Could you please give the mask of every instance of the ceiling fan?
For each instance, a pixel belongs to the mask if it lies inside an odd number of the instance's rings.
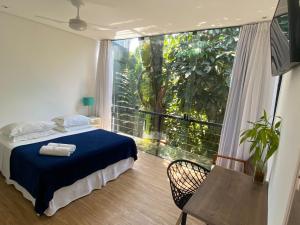
[[[84,2],[81,0],[69,0],[72,4],[72,5],[76,7],[77,11],[77,14],[75,18],[68,19],[70,20],[68,21],[63,21],[47,17],[43,16],[39,16],[37,15],[36,17],[46,20],[52,21],[57,23],[66,24],[72,29],[78,31],[83,31],[87,29],[87,28],[95,30],[100,31],[112,30],[113,28],[108,27],[90,23],[88,23],[82,19],[80,17],[80,7],[84,5]]]

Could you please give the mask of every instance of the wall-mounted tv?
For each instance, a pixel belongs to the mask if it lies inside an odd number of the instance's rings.
[[[283,74],[293,67],[300,63],[300,0],[279,0],[277,8],[275,12],[274,17],[271,24],[270,39],[271,43],[271,52],[272,74],[274,76]]]

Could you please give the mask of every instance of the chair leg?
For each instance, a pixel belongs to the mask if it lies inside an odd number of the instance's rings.
[[[181,212],[176,222],[176,225],[180,225],[181,223],[182,218],[182,214]]]
[[[182,212],[181,213],[176,223],[176,225],[185,225],[186,224],[187,214]]]
[[[181,225],[186,225],[187,215],[186,213],[182,212]]]

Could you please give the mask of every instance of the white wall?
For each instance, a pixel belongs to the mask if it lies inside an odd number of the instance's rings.
[[[98,45],[97,41],[83,37],[13,16],[6,14],[0,13],[0,127],[10,122],[15,121],[49,119],[57,115],[81,112],[85,110],[81,105],[80,101],[83,96],[90,95],[94,95],[94,86],[96,66],[96,56]]]
[[[279,150],[273,162],[269,187],[269,200],[268,225],[284,225],[286,222],[291,200],[293,194],[294,184],[299,164],[300,154],[300,79],[300,67],[297,67],[283,76],[283,81],[280,95],[277,115],[282,116],[282,126]]]

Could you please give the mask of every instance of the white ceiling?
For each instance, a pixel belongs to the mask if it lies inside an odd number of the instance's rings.
[[[90,23],[101,25],[109,28],[112,30],[93,30],[89,29],[85,31],[77,32],[70,29],[67,24],[57,23],[42,19],[35,16],[41,16],[53,18],[59,20],[66,21],[76,16],[76,9],[69,0],[0,0],[0,11],[19,16],[71,32],[95,39],[118,39],[184,31],[189,31],[210,28],[232,26],[265,20],[270,20],[274,13],[278,0],[83,0],[85,4],[81,7],[80,14],[81,18]]]

